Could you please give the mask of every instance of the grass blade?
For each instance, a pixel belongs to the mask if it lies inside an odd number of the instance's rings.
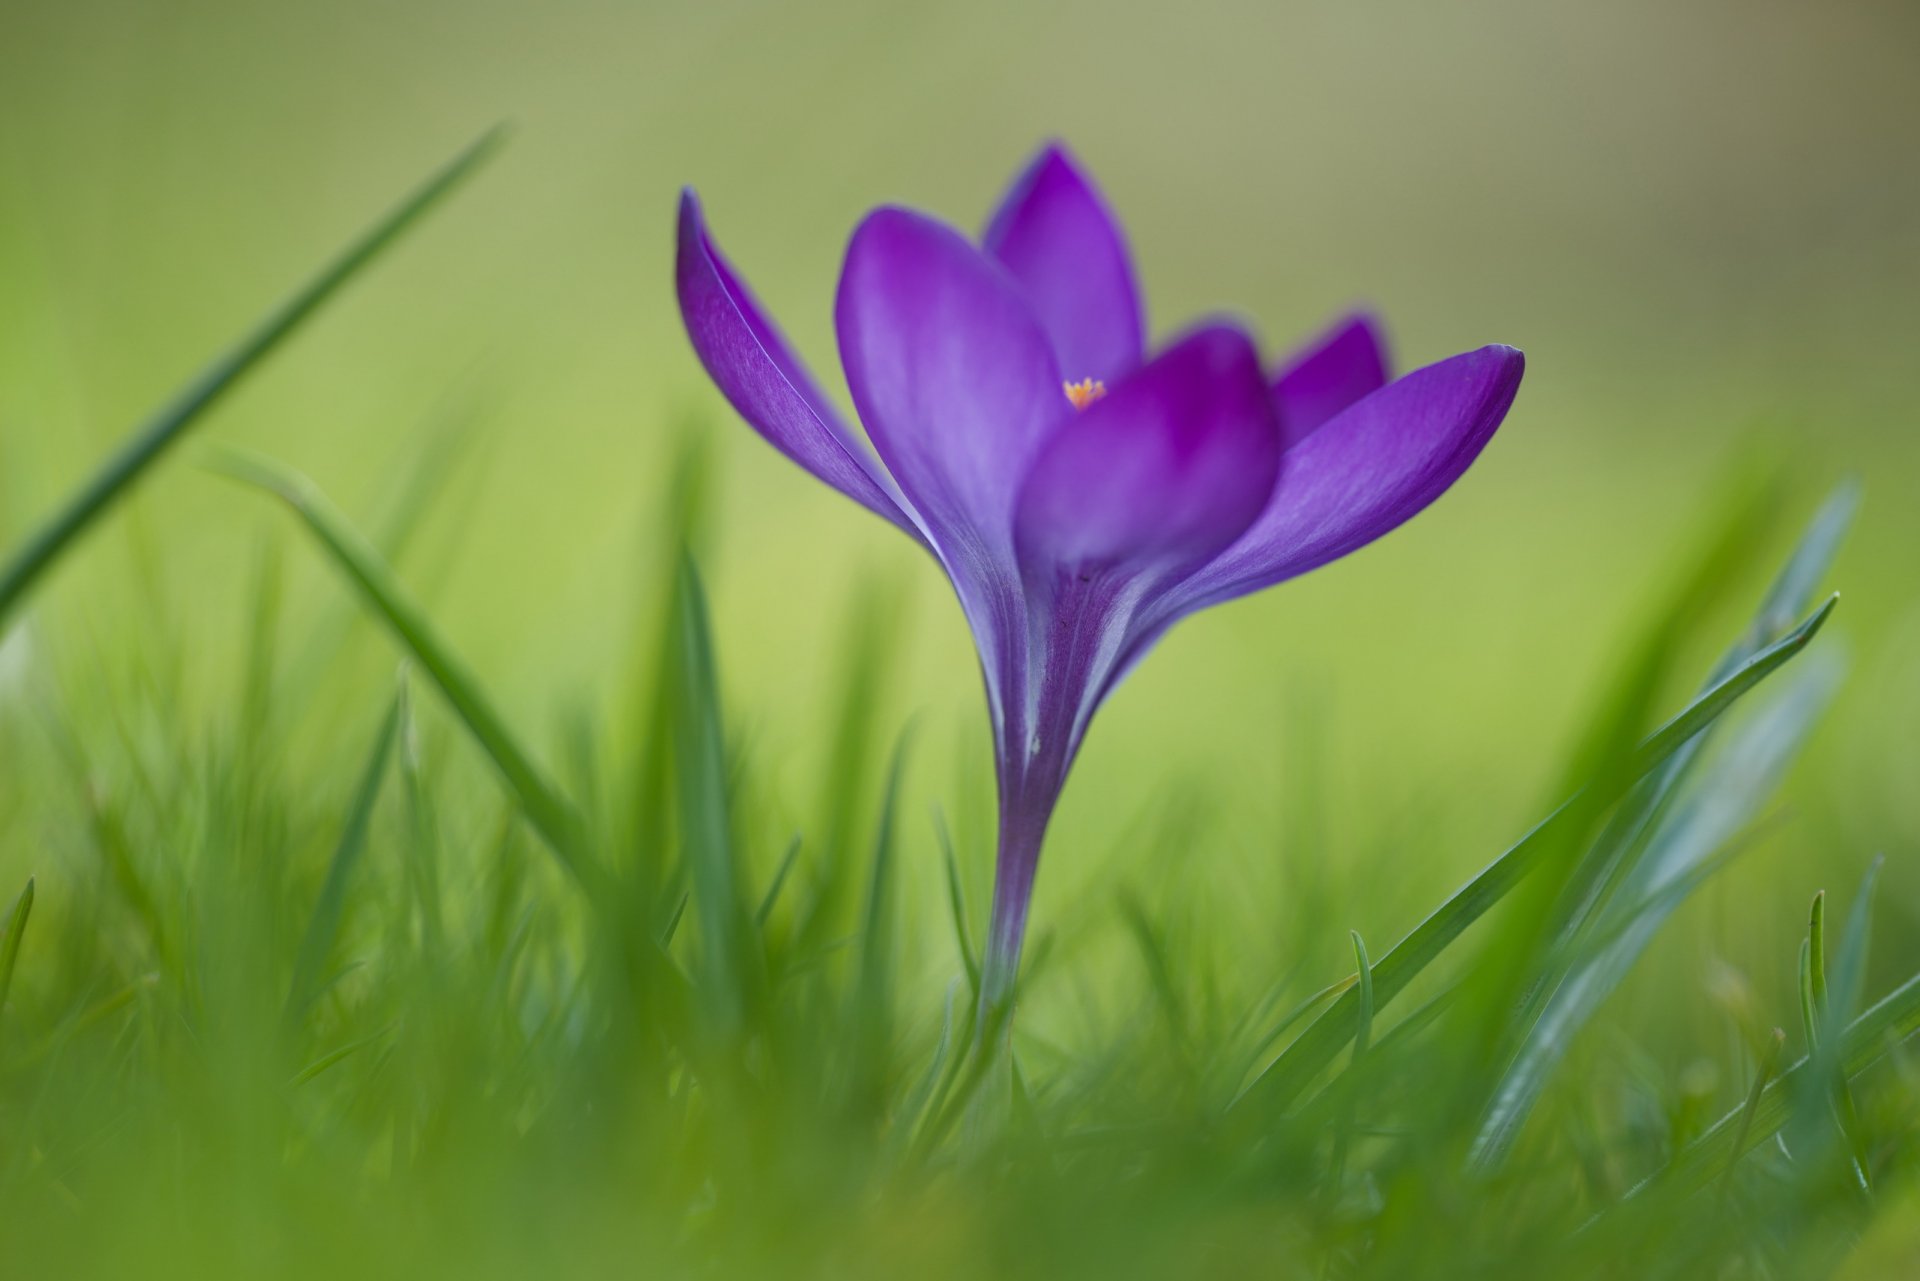
[[[0,1025],[3,1025],[5,1008],[26,925],[32,910],[35,896],[35,881],[30,877],[10,912],[4,934],[0,936]]]
[[[383,719],[365,763],[346,820],[298,950],[286,1005],[286,1017],[292,1021],[304,1013],[312,999],[344,913],[348,884],[366,844],[371,819],[401,719],[404,693],[396,694]]]
[[[1383,1007],[1533,870],[1555,835],[1555,827],[1574,811],[1569,800],[1480,873],[1384,955],[1373,971],[1376,1008]],[[1836,597],[1829,599],[1784,637],[1759,651],[1642,743],[1621,778],[1628,784],[1661,764],[1734,705],[1739,699],[1807,647],[1833,610]],[[1272,1108],[1288,1105],[1337,1055],[1352,1036],[1358,996],[1351,988],[1332,1004],[1233,1101],[1236,1107],[1252,1099]]]
[[[934,815],[936,832],[944,858],[950,912],[958,950],[970,991],[976,1000],[979,993],[980,971],[968,924],[965,897],[952,838],[943,813],[936,808]]]
[[[1357,1111],[1359,1072],[1369,1048],[1374,1012],[1374,991],[1371,966],[1363,940],[1358,931],[1349,931],[1356,964],[1357,986],[1357,1006],[1348,1075],[1357,1087],[1348,1092],[1336,1130],[1330,1176],[1327,1185],[1328,1195],[1336,1201],[1345,1182],[1346,1160]]]
[[[1676,805],[1665,807],[1625,877],[1624,896],[1611,901],[1593,917],[1576,953],[1542,1001],[1492,1095],[1474,1143],[1473,1160],[1484,1169],[1498,1163],[1509,1152],[1538,1097],[1576,1035],[1625,978],[1685,896],[1666,891],[1696,887],[1702,880],[1695,874],[1736,837],[1758,807],[1770,797],[1838,685],[1837,665],[1814,661],[1796,673],[1782,693],[1740,727],[1708,772],[1690,783]]]
[[[746,953],[747,926],[728,805],[728,774],[718,685],[706,599],[699,573],[689,557],[682,557],[676,603],[674,769],[678,784],[683,861],[690,868],[702,956],[703,1011],[727,1041],[741,1030],[753,991],[751,963]]]
[[[139,479],[156,460],[229,391],[341,288],[478,167],[503,142],[504,128],[495,128],[468,147],[344,251],[223,356],[214,361],[134,433],[97,473],[11,555],[0,575],[0,624],[50,565]]]
[[[303,475],[271,459],[225,450],[215,462],[224,473],[279,497],[296,513],[372,609],[422,667],[501,773],[535,829],[570,872],[590,887],[597,879],[584,851],[581,824],[571,805],[548,781],[510,731],[474,677],[448,647],[378,553]]]
[[[1727,1164],[1778,1133],[1792,1115],[1795,1099],[1806,1086],[1815,1068],[1811,1057],[1804,1057],[1763,1089],[1757,1106],[1741,1106],[1728,1113],[1679,1153],[1662,1171],[1640,1184],[1628,1196],[1638,1200],[1657,1185],[1684,1191],[1707,1185]],[[1891,1048],[1920,1032],[1920,974],[1915,974],[1848,1025],[1838,1047],[1836,1062],[1849,1081],[1874,1065]]]
[[[754,921],[756,929],[764,930],[803,846],[802,838],[797,833],[789,842],[755,913]]]

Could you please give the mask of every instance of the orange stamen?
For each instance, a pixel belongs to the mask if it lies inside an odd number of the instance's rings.
[[[1106,391],[1103,383],[1092,378],[1087,378],[1077,383],[1071,382],[1062,385],[1067,397],[1077,410],[1084,410],[1087,406],[1103,397]]]

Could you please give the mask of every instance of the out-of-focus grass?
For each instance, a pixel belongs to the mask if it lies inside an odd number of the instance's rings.
[[[138,416],[403,184],[486,121],[519,121],[513,153],[208,426],[310,472],[387,556],[541,762],[602,826],[673,848],[673,780],[634,768],[671,713],[659,695],[682,440],[697,436],[724,464],[692,539],[710,584],[743,883],[759,891],[802,832],[770,938],[819,983],[792,1014],[838,1030],[891,740],[916,715],[892,858],[902,929],[888,1095],[905,1098],[931,1049],[954,956],[932,804],[946,816],[976,929],[986,890],[991,785],[976,677],[956,610],[913,550],[746,439],[686,357],[666,285],[672,192],[699,182],[726,244],[824,370],[836,254],[862,207],[901,198],[969,223],[1039,135],[1066,134],[1128,217],[1161,331],[1206,308],[1244,309],[1278,347],[1356,298],[1382,306],[1409,362],[1492,339],[1525,346],[1531,371],[1513,420],[1464,484],[1406,532],[1337,567],[1183,627],[1104,712],[1062,807],[1036,901],[1038,977],[1023,1014],[1043,1151],[1001,1181],[890,1185],[848,1235],[848,1268],[946,1255],[960,1274],[994,1263],[994,1234],[1045,1262],[1167,1271],[1200,1235],[1222,1260],[1306,1257],[1332,1219],[1297,1199],[1250,1197],[1179,1103],[1222,1026],[1275,983],[1277,1010],[1351,971],[1350,927],[1376,956],[1556,801],[1562,760],[1632,632],[1669,595],[1735,464],[1763,458],[1754,547],[1702,609],[1656,705],[1671,710],[1735,630],[1815,497],[1848,471],[1866,480],[1862,520],[1831,577],[1848,599],[1822,644],[1847,651],[1851,674],[1740,861],[1683,905],[1573,1049],[1522,1162],[1618,1192],[1669,1140],[1742,1098],[1758,1032],[1798,1019],[1796,948],[1814,889],[1845,897],[1874,852],[1886,853],[1868,991],[1913,972],[1920,659],[1914,576],[1916,177],[1920,45],[1906,7],[1400,7],[1114,14],[1109,6],[576,8],[14,3],[0,18],[0,542],[17,543]],[[242,1272],[301,1248],[514,1273],[555,1258],[589,1269],[637,1249],[825,1250],[870,1168],[806,1115],[807,1084],[703,1126],[604,1119],[640,1050],[564,1017],[569,995],[609,990],[578,901],[517,827],[486,767],[429,696],[415,698],[341,924],[340,978],[290,1051],[278,1036],[292,966],[392,688],[394,654],[280,514],[181,457],[50,582],[0,650],[0,903],[35,873],[40,891],[0,1043],[6,1134],[62,1137],[0,1150],[16,1222],[66,1225],[30,1238],[48,1262],[80,1247]],[[1113,1155],[1063,1156],[1064,1099],[1143,1131],[1126,1188]],[[1489,1192],[1458,1217],[1484,1227],[1567,1224],[1568,1206],[1532,1218]],[[666,865],[636,913],[664,932],[684,888]],[[1895,1088],[1862,1100],[1875,1133],[1900,1134],[1907,1097]],[[1894,1178],[1874,1231],[1894,1236],[1909,1187]],[[1371,1170],[1376,1138],[1353,1136],[1348,1167]],[[746,1197],[723,1166],[771,1171]],[[485,987],[511,954],[518,988]],[[704,937],[689,905],[677,948]],[[1148,981],[1155,939],[1172,984]],[[793,1054],[838,1081],[839,1059]]]

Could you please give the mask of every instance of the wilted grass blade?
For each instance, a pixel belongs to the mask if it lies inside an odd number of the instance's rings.
[[[4,934],[0,936],[0,1025],[3,1025],[5,1008],[25,930],[35,899],[35,881],[30,877],[23,890],[16,900],[9,915]]]
[[[286,1006],[289,1020],[302,1016],[313,996],[343,916],[349,882],[366,843],[369,826],[400,721],[404,695],[397,694],[384,716],[362,771],[342,832],[298,949]]]
[[[210,365],[132,435],[113,457],[12,555],[0,575],[0,625],[43,572],[179,438],[303,322],[496,150],[506,133],[497,127],[469,146],[258,325],[236,347]]]
[[[1473,879],[1383,956],[1373,969],[1376,1008],[1384,1007],[1471,925],[1533,871],[1555,828],[1570,813],[1571,801],[1563,805]],[[1832,612],[1837,597],[1829,600],[1780,640],[1758,652],[1644,742],[1623,773],[1623,786],[1659,765],[1727,711],[1740,698],[1806,647]],[[1233,1101],[1236,1106],[1252,1100],[1277,1108],[1291,1102],[1352,1037],[1357,995],[1349,989]]]
[[[216,461],[225,473],[277,496],[291,507],[371,607],[424,669],[512,788],[531,824],[570,872],[590,886],[596,881],[592,864],[587,859],[578,816],[522,749],[477,682],[449,648],[382,559],[304,476],[280,463],[255,455],[224,451]]]

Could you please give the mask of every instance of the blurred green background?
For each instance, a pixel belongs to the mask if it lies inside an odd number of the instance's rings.
[[[518,127],[506,154],[237,396],[35,598],[41,629],[102,667],[171,635],[209,726],[231,705],[253,563],[284,517],[198,466],[212,439],[276,454],[310,473],[349,513],[368,520],[435,433],[460,433],[427,533],[401,568],[519,725],[551,744],[568,715],[611,699],[647,601],[674,450],[690,430],[714,446],[721,478],[703,551],[729,703],[763,783],[768,826],[804,826],[819,809],[818,727],[839,696],[840,652],[868,583],[899,593],[886,721],[919,726],[907,848],[920,891],[934,885],[927,804],[959,811],[971,876],[985,888],[986,732],[971,647],[939,574],[902,538],[787,465],[731,416],[686,349],[669,284],[676,189],[699,187],[722,245],[836,390],[830,306],[844,236],[868,206],[902,201],[976,227],[1011,173],[1050,135],[1073,145],[1127,222],[1159,335],[1209,310],[1250,316],[1276,355],[1354,303],[1378,307],[1407,366],[1496,340],[1524,347],[1530,367],[1513,416],[1465,482],[1407,529],[1329,570],[1185,624],[1104,711],[1061,809],[1035,908],[1043,931],[1123,881],[1181,896],[1255,931],[1270,904],[1325,903],[1326,956],[1338,957],[1347,925],[1386,940],[1544,811],[1573,728],[1716,511],[1728,474],[1767,470],[1779,480],[1769,563],[1833,481],[1860,473],[1867,505],[1834,580],[1846,597],[1824,644],[1848,651],[1850,683],[1789,788],[1787,820],[1694,905],[1680,984],[1702,988],[1718,955],[1751,972],[1785,1020],[1798,921],[1814,888],[1847,885],[1876,850],[1891,856],[1878,977],[1914,969],[1920,762],[1920,437],[1920,10],[1904,0],[1323,5],[382,3],[278,4],[0,0],[0,534],[20,537],[141,415],[440,159],[497,119]],[[296,619],[338,604],[339,584],[295,544],[291,598]],[[1192,837],[1179,866],[1127,861],[1130,839],[1150,826]],[[391,668],[380,658],[342,715],[371,716]],[[1758,570],[1720,602],[1729,633],[1761,588]],[[13,795],[6,804],[43,821],[64,802]]]

